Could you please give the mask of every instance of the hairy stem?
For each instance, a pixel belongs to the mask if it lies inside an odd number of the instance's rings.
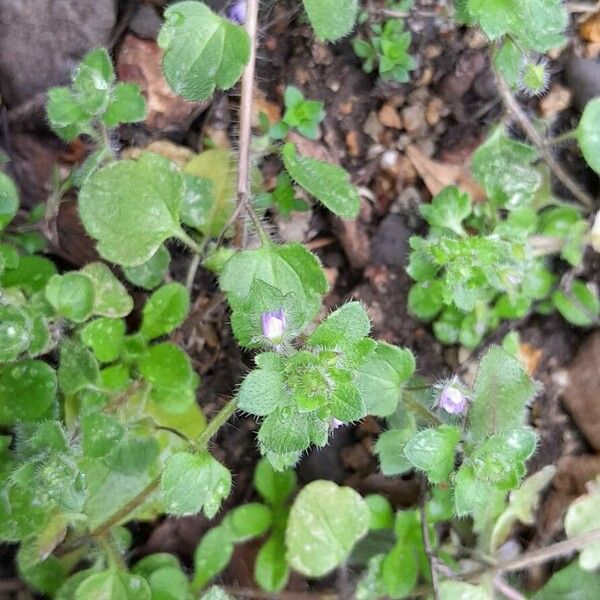
[[[132,513],[156,491],[160,484],[161,478],[159,475],[134,497],[106,520],[91,531],[90,536],[98,539],[105,535],[112,527],[117,525],[124,519]],[[214,418],[210,421],[205,429],[195,442],[195,446],[201,448],[205,449],[209,441],[226,422],[235,411],[237,404],[237,399],[234,398],[227,403]]]
[[[424,475],[421,479],[421,489],[419,503],[419,507],[421,522],[421,529],[423,541],[423,546],[430,566],[432,593],[433,600],[440,600],[439,587],[439,576],[437,566],[437,558],[432,548],[429,534],[429,530],[426,512],[427,481]]]
[[[251,185],[250,176],[251,165],[250,161],[252,110],[255,73],[258,22],[259,0],[248,0],[246,16],[246,30],[250,39],[250,58],[242,75],[240,113],[239,156],[237,187],[237,205],[235,213],[235,230],[234,245],[239,248],[246,247],[246,234],[245,221],[243,213],[246,212],[253,224],[263,243],[268,238],[250,202]]]
[[[543,138],[534,126],[512,93],[508,85],[500,73],[495,69],[495,77],[499,93],[507,111],[513,116],[548,165],[550,169],[560,182],[572,193],[575,198],[590,210],[594,209],[594,199],[584,190],[579,185],[555,158],[547,147]]]

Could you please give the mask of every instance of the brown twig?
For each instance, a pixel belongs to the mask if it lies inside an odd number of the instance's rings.
[[[532,123],[513,95],[508,85],[500,73],[495,69],[495,77],[499,93],[507,111],[513,116],[548,165],[550,169],[561,183],[572,193],[575,198],[589,209],[593,211],[595,203],[593,198],[584,190],[580,186],[554,157],[548,148],[541,134],[537,131]]]
[[[239,150],[237,189],[237,205],[235,213],[235,228],[234,245],[239,248],[246,247],[246,228],[242,212],[246,212],[260,236],[264,241],[265,234],[261,224],[250,202],[250,162],[252,111],[256,60],[256,50],[258,23],[259,0],[248,0],[246,11],[246,30],[250,39],[250,59],[243,72],[241,87]]]

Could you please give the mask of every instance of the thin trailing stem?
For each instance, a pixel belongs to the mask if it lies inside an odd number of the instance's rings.
[[[468,580],[476,579],[491,572],[501,573],[519,571],[535,565],[544,563],[554,559],[567,556],[579,550],[592,543],[600,541],[600,528],[599,528],[561,542],[556,543],[549,546],[528,552],[514,558],[503,561],[496,562],[492,568],[480,569],[462,574],[456,576]]]
[[[527,600],[525,596],[523,595],[517,590],[511,586],[501,577],[497,576],[493,581],[492,584],[495,590],[496,590],[504,597],[509,600]]]
[[[432,593],[433,600],[440,600],[439,587],[439,575],[437,567],[437,558],[432,548],[429,533],[429,529],[426,512],[427,481],[424,475],[421,479],[421,491],[420,495],[419,506],[423,544],[424,549],[430,566]]]
[[[495,76],[498,89],[504,105],[507,110],[519,124],[527,136],[539,152],[551,170],[557,178],[573,195],[577,200],[591,210],[594,210],[594,199],[584,190],[579,185],[554,157],[548,148],[542,136],[536,129],[512,93],[508,85],[501,74],[495,69]]]
[[[127,570],[126,564],[116,546],[111,533],[108,531],[97,538],[97,540],[108,560],[109,565],[121,570]]]
[[[107,519],[90,532],[90,536],[99,539],[132,513],[148,499],[158,488],[162,477],[158,476],[153,480],[133,498]],[[237,405],[237,399],[234,398],[227,403],[208,424],[206,428],[194,443],[195,447],[205,449],[212,438],[231,416],[235,412]]]
[[[250,169],[250,163],[252,111],[255,73],[258,23],[259,0],[248,0],[246,11],[246,30],[250,39],[250,58],[242,75],[241,92],[240,116],[239,156],[237,187],[237,206],[234,214],[235,220],[235,230],[234,245],[239,248],[246,247],[246,235],[247,235],[243,213],[246,212],[262,242],[268,241],[268,237],[263,228],[250,202],[251,186]]]
[[[545,146],[550,146],[557,145],[566,141],[570,141],[575,139],[576,135],[576,130],[570,130],[545,141]]]

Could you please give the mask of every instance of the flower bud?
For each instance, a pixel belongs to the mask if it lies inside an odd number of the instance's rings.
[[[468,402],[466,397],[460,389],[452,385],[448,385],[443,388],[437,405],[450,414],[461,414],[466,410]]]
[[[331,426],[332,430],[335,430],[344,425],[346,424],[344,422],[337,419],[338,418],[333,417],[331,422]]]
[[[244,25],[246,18],[246,11],[247,9],[246,4],[246,0],[237,0],[227,8],[226,14],[228,18],[235,23],[239,25]]]
[[[262,333],[268,340],[277,345],[283,341],[283,336],[285,332],[286,324],[285,312],[284,312],[283,308],[277,310],[263,313],[261,318],[262,322]]]

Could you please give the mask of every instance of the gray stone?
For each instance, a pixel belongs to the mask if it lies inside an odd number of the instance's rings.
[[[390,214],[383,219],[371,241],[371,259],[374,264],[385,265],[395,267],[405,266],[407,261],[409,231],[406,226],[404,220],[400,215],[394,214]]]
[[[162,25],[162,21],[154,7],[144,4],[137,7],[132,17],[129,25],[129,29],[140,38],[156,40],[160,29]]]
[[[115,0],[0,0],[0,92],[4,102],[9,108],[13,108],[51,87],[68,83],[74,67],[84,54],[91,49],[108,44],[116,18]]]

